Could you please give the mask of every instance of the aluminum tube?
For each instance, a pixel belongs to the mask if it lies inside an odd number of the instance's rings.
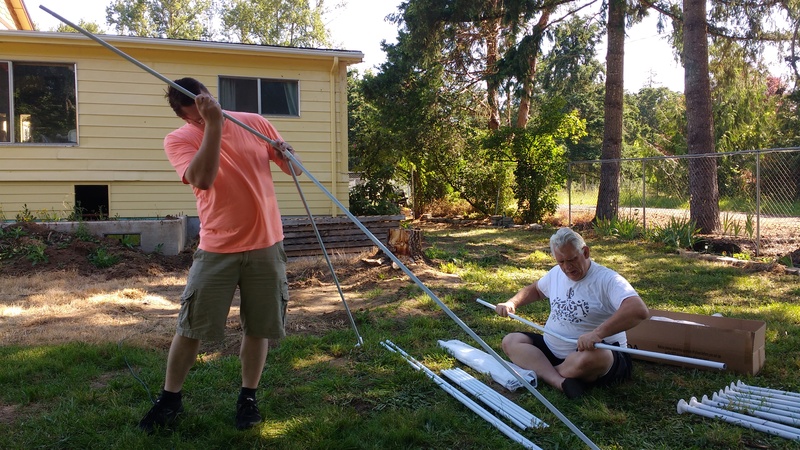
[[[508,414],[520,423],[520,428],[537,427],[547,427],[547,425],[535,416],[512,401],[496,392],[488,386],[460,368],[442,370],[441,373],[461,387],[494,409],[500,414]]]
[[[793,400],[787,400],[745,392],[738,392],[727,387],[723,390],[725,394],[738,399],[746,399],[753,402],[794,412],[800,412],[800,402]]]
[[[527,449],[536,450],[542,449],[514,430],[495,416],[490,413],[432,371],[421,363],[412,357],[395,344],[388,340],[380,342],[382,346],[395,353],[399,353],[414,369],[422,371],[439,386],[448,393],[481,417],[494,426],[504,434]]]
[[[711,401],[715,402],[715,406],[732,409],[761,418],[796,427],[800,426],[800,415],[794,415],[781,410],[730,399],[713,392]]]
[[[334,196],[325,186],[303,167],[301,163],[288,151],[283,154],[289,158],[292,163],[296,164],[319,189],[323,193],[382,251],[418,286],[461,328],[472,338],[503,367],[570,429],[577,437],[593,450],[601,450],[596,445],[545,397],[540,393],[526,380],[518,374],[484,341],[449,308],[401,261]],[[171,85],[173,82],[80,27],[68,21],[44,7],[39,7],[68,25],[116,53],[139,67]],[[230,118],[233,122],[257,136],[265,140],[274,146],[276,142],[237,120]],[[179,86],[173,85],[185,94],[189,92]]]
[[[795,440],[800,439],[800,436],[796,436],[777,430],[754,423],[749,421],[745,421],[699,408],[688,404],[685,400],[681,399],[678,403],[677,408],[678,413],[681,414],[688,412],[705,417],[715,419],[722,420],[737,425],[785,438]]]
[[[697,409],[711,414],[716,418],[760,431],[782,437],[788,439],[800,441],[800,433],[787,431],[773,425],[781,425],[742,414],[737,413],[723,409],[709,406],[697,401],[696,397],[692,397],[689,402],[689,407]]]
[[[597,342],[594,347],[601,349],[605,349],[613,351],[626,353],[684,363],[723,370],[726,369],[726,364],[721,362],[711,361],[694,358],[648,351],[624,347],[620,347]],[[529,321],[514,314],[508,314],[509,317],[559,339],[566,342],[577,344],[577,340],[569,338],[549,330],[533,322]],[[478,298],[476,301],[481,304],[494,310],[496,306]]]
[[[464,389],[494,411],[499,415],[511,421],[514,425],[523,430],[529,428],[529,425],[525,424],[515,413],[488,396],[483,390],[465,386],[459,378],[459,376],[447,370],[442,370],[441,373],[452,382]]]
[[[742,392],[750,392],[761,395],[769,396],[782,399],[793,400],[796,402],[800,402],[800,393],[791,392],[774,389],[758,387],[744,384],[740,380],[735,384],[731,382],[731,389]]]
[[[504,407],[508,407],[512,411],[528,426],[539,428],[547,427],[548,425],[518,405],[512,402],[484,384],[477,380],[473,379],[465,382],[463,387],[466,389],[470,389],[481,390],[483,396],[493,399],[499,403]]]

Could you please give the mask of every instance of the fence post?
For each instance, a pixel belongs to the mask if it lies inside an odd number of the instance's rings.
[[[642,159],[641,164],[642,162],[642,209],[643,229],[646,233],[647,229],[646,208],[646,160]]]
[[[567,177],[568,200],[568,226],[572,227],[571,212],[571,205],[572,207],[571,198],[571,184],[572,172],[571,168],[572,166],[572,162],[568,162]]]
[[[755,252],[756,256],[760,256],[760,221],[761,205],[760,207],[761,199],[761,187],[760,164],[760,155],[761,153],[760,150],[755,152],[756,162],[756,247]]]

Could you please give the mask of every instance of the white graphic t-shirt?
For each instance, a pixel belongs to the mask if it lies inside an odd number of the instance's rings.
[[[614,271],[592,261],[586,276],[578,282],[570,280],[558,266],[554,267],[538,281],[537,287],[550,301],[550,313],[545,328],[562,336],[573,339],[593,330],[616,312],[624,299],[638,294],[626,279]],[[545,333],[544,341],[557,357],[564,358],[576,350],[575,344],[567,342]],[[611,336],[604,337],[604,342],[608,344],[618,343],[622,347],[627,347],[627,339],[624,331]]]

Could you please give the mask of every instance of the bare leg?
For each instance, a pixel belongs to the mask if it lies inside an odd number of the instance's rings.
[[[268,351],[268,339],[248,336],[243,336],[240,351],[240,358],[242,369],[242,387],[254,389],[258,387],[262,374]]]
[[[541,350],[534,346],[529,337],[520,333],[511,333],[504,338],[502,344],[504,351],[514,363],[523,368],[532,370],[537,374],[537,378],[542,380],[551,386],[562,391],[562,384],[566,378],[575,378],[583,381],[592,382],[608,372],[613,363],[613,353],[609,350],[596,350],[571,353],[560,365],[554,367]]]
[[[542,351],[533,345],[529,337],[520,333],[513,333],[506,336],[502,342],[502,347],[504,351],[514,363],[523,368],[532,370],[536,373],[537,378],[560,390],[565,377],[561,375],[542,352]]]
[[[564,378],[577,378],[589,382],[594,382],[600,377],[606,374],[611,368],[613,364],[613,354],[611,350],[599,349],[585,351],[575,352],[569,355],[562,364],[555,368]]]
[[[199,350],[200,340],[184,337],[176,334],[173,339],[169,352],[167,363],[166,377],[164,389],[170,392],[180,392],[188,374],[196,359]]]

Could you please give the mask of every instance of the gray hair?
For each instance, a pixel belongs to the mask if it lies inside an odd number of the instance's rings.
[[[586,245],[585,241],[580,234],[567,227],[561,227],[550,237],[550,244],[551,254],[555,254],[555,249],[560,248],[568,244],[572,245],[577,251],[581,251]]]

